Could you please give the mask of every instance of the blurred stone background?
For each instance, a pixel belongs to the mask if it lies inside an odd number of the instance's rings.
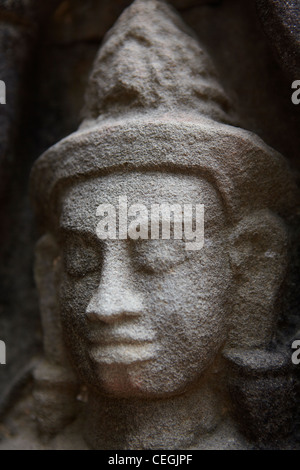
[[[32,164],[43,151],[78,127],[87,79],[96,53],[104,36],[131,0],[0,0],[0,80],[5,80],[7,87],[7,105],[0,105],[0,193],[1,215],[0,248],[0,339],[5,341],[7,346],[7,366],[0,366],[0,413],[8,404],[9,391],[16,388],[41,350],[41,332],[37,298],[33,277],[34,244],[38,237],[28,197],[28,180]],[[300,2],[295,0],[174,0],[171,2],[212,55],[225,89],[235,104],[240,117],[241,126],[256,133],[288,159],[297,179],[300,171],[300,106],[291,104],[292,81],[300,78]],[[282,314],[278,329],[278,340],[289,347],[294,337],[300,339],[299,307],[300,303],[299,282],[299,230],[296,225],[293,243],[293,261],[282,296]]]

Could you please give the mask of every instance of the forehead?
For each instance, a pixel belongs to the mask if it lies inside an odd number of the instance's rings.
[[[126,196],[128,200],[128,205],[135,204],[142,204],[149,208],[153,204],[160,204],[164,203],[173,204],[204,204],[207,221],[223,222],[224,218],[220,198],[211,184],[204,179],[197,176],[163,173],[143,173],[135,172],[110,175],[84,181],[70,188],[62,199],[62,208],[60,222],[61,228],[81,230],[85,227],[95,227],[99,219],[95,214],[100,204],[111,204],[117,207],[120,196]]]

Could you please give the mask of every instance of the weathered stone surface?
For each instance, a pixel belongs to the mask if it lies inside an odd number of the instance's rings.
[[[32,173],[32,195],[46,237],[39,244],[36,270],[45,336],[45,360],[35,374],[36,411],[40,432],[53,438],[45,445],[40,443],[31,424],[24,419],[18,436],[3,443],[1,448],[107,448],[111,449],[170,448],[248,448],[266,445],[261,432],[263,423],[268,442],[284,448],[289,431],[292,395],[289,373],[277,354],[266,353],[274,337],[278,313],[277,302],[287,265],[288,223],[295,207],[295,185],[283,157],[269,147],[257,136],[235,126],[229,102],[207,54],[176,14],[160,1],[135,1],[107,36],[96,58],[88,89],[83,123],[79,130],[54,146],[39,159]],[[99,204],[117,204],[119,197],[128,195],[128,204],[139,202],[148,207],[153,203],[202,203],[205,207],[205,246],[198,252],[186,252],[182,240],[99,240],[96,235],[98,219],[96,212]],[[232,421],[233,400],[245,411]],[[280,421],[273,417],[274,400],[283,415]],[[18,418],[10,416],[6,425],[11,426]],[[260,416],[262,402],[266,413]],[[262,401],[264,394],[273,399]],[[77,401],[83,402],[78,411]],[[66,426],[77,415],[73,424]]]
[[[228,370],[229,380],[229,389],[233,404],[233,413],[243,432],[252,440],[262,447],[273,449],[285,442],[287,446],[292,432],[293,421],[296,405],[295,383],[293,379],[290,357],[287,353],[266,351],[257,349],[253,351],[243,351],[235,350],[227,353],[227,359],[230,365]]]

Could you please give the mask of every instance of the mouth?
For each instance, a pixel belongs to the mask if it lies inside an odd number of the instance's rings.
[[[152,360],[156,355],[156,346],[153,344],[142,344],[138,343],[136,344],[123,344],[104,346],[95,347],[91,349],[91,356],[93,360],[99,364],[110,365],[116,364],[125,365],[129,365],[138,362],[143,362]]]
[[[136,326],[131,327],[120,325],[116,326],[106,325],[101,328],[95,329],[91,329],[88,334],[88,339],[91,344],[90,357],[99,364],[119,364],[123,365],[130,364],[137,362],[143,362],[153,360],[157,353],[157,347],[154,342],[155,335]]]

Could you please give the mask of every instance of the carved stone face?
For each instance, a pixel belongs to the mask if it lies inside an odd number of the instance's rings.
[[[196,383],[210,366],[226,339],[228,324],[228,292],[232,284],[232,277],[226,240],[226,221],[218,194],[208,182],[195,176],[151,173],[131,173],[127,174],[116,174],[83,182],[71,188],[63,198],[61,219],[62,275],[60,302],[64,334],[75,366],[79,372],[83,381],[97,391],[120,396],[162,396],[179,393]],[[151,204],[167,202],[171,204],[205,204],[205,246],[199,251],[186,251],[184,240],[99,240],[95,232],[99,219],[95,213],[100,204],[107,203],[118,206],[119,195],[128,197],[128,205],[140,203],[150,208]]]

